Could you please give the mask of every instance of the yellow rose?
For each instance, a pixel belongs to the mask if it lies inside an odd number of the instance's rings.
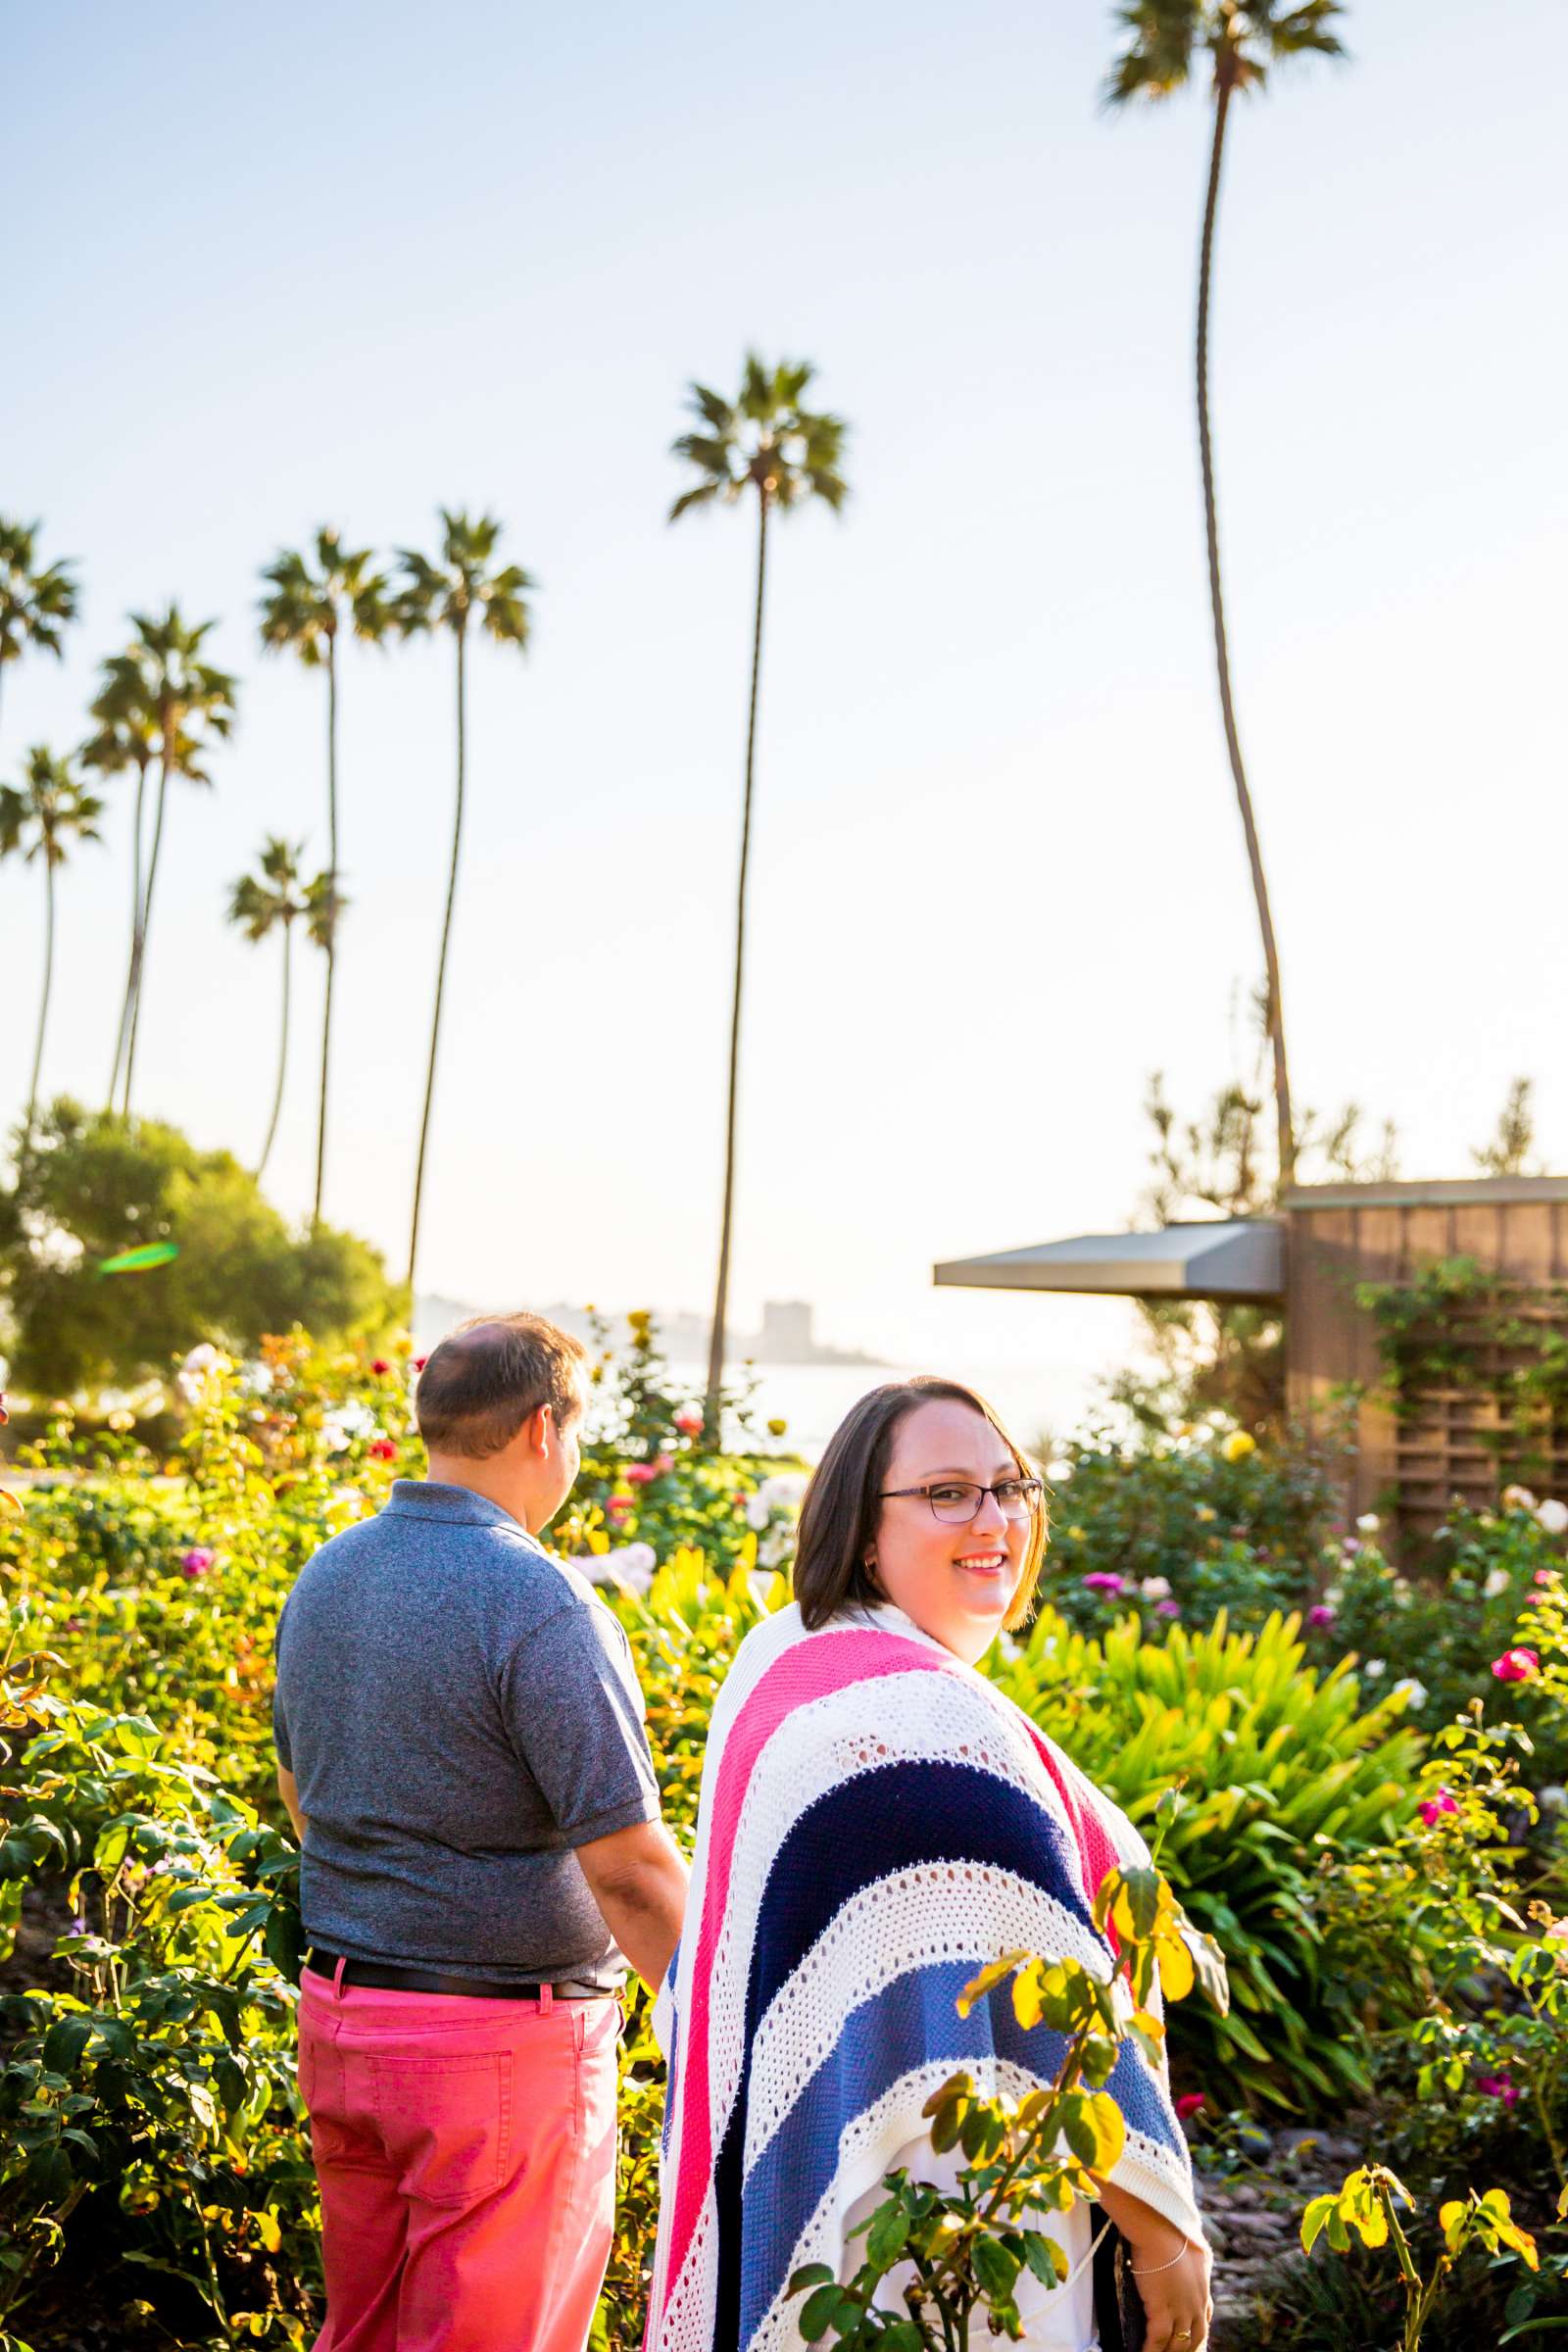
[[[1233,1464],[1240,1461],[1256,1450],[1256,1442],[1250,1434],[1241,1429],[1231,1433],[1224,1442],[1222,1451],[1225,1459]]]

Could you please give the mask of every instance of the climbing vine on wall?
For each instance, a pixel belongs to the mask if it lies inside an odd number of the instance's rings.
[[[1393,1411],[1405,1426],[1423,1418],[1434,1391],[1468,1391],[1494,1403],[1498,1426],[1475,1434],[1520,1471],[1545,1460],[1554,1435],[1560,1446],[1568,1428],[1568,1284],[1529,1286],[1503,1282],[1473,1258],[1461,1256],[1433,1261],[1408,1282],[1358,1285],[1357,1302],[1373,1321]]]

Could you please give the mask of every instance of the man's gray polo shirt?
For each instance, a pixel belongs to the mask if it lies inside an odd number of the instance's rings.
[[[577,1981],[611,1989],[623,1982],[625,1969],[572,1849],[660,1814],[640,1691],[624,1631],[578,1571],[554,1557],[502,1508],[459,1487],[399,1479],[381,1513],[334,1538],[306,1564],[278,1624],[274,1723],[279,1759],[296,1777],[307,1825],[301,1897],[309,1939],[337,1953],[513,1982]]]

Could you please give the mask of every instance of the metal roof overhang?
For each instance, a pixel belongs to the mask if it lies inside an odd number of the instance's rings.
[[[936,1285],[1280,1304],[1285,1297],[1285,1229],[1272,1218],[1175,1224],[1156,1232],[1086,1236],[975,1257],[939,1262],[932,1271]]]

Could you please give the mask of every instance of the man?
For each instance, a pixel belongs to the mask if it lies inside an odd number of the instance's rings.
[[[517,1314],[470,1323],[433,1350],[418,1381],[416,1412],[430,1461],[428,1481],[398,1480],[382,1513],[331,1540],[304,1568],[279,1622],[274,1715],[281,1793],[302,1841],[302,1904],[310,1950],[302,1983],[299,2071],[321,2190],[327,2316],[316,2352],[582,2352],[609,2254],[613,2217],[618,2000],[627,1959],[651,1986],[662,1981],[679,1933],[687,1873],[661,1816],[639,1690],[624,1632],[582,1576],[536,1541],[567,1496],[578,1470],[584,1349],[542,1317]]]

